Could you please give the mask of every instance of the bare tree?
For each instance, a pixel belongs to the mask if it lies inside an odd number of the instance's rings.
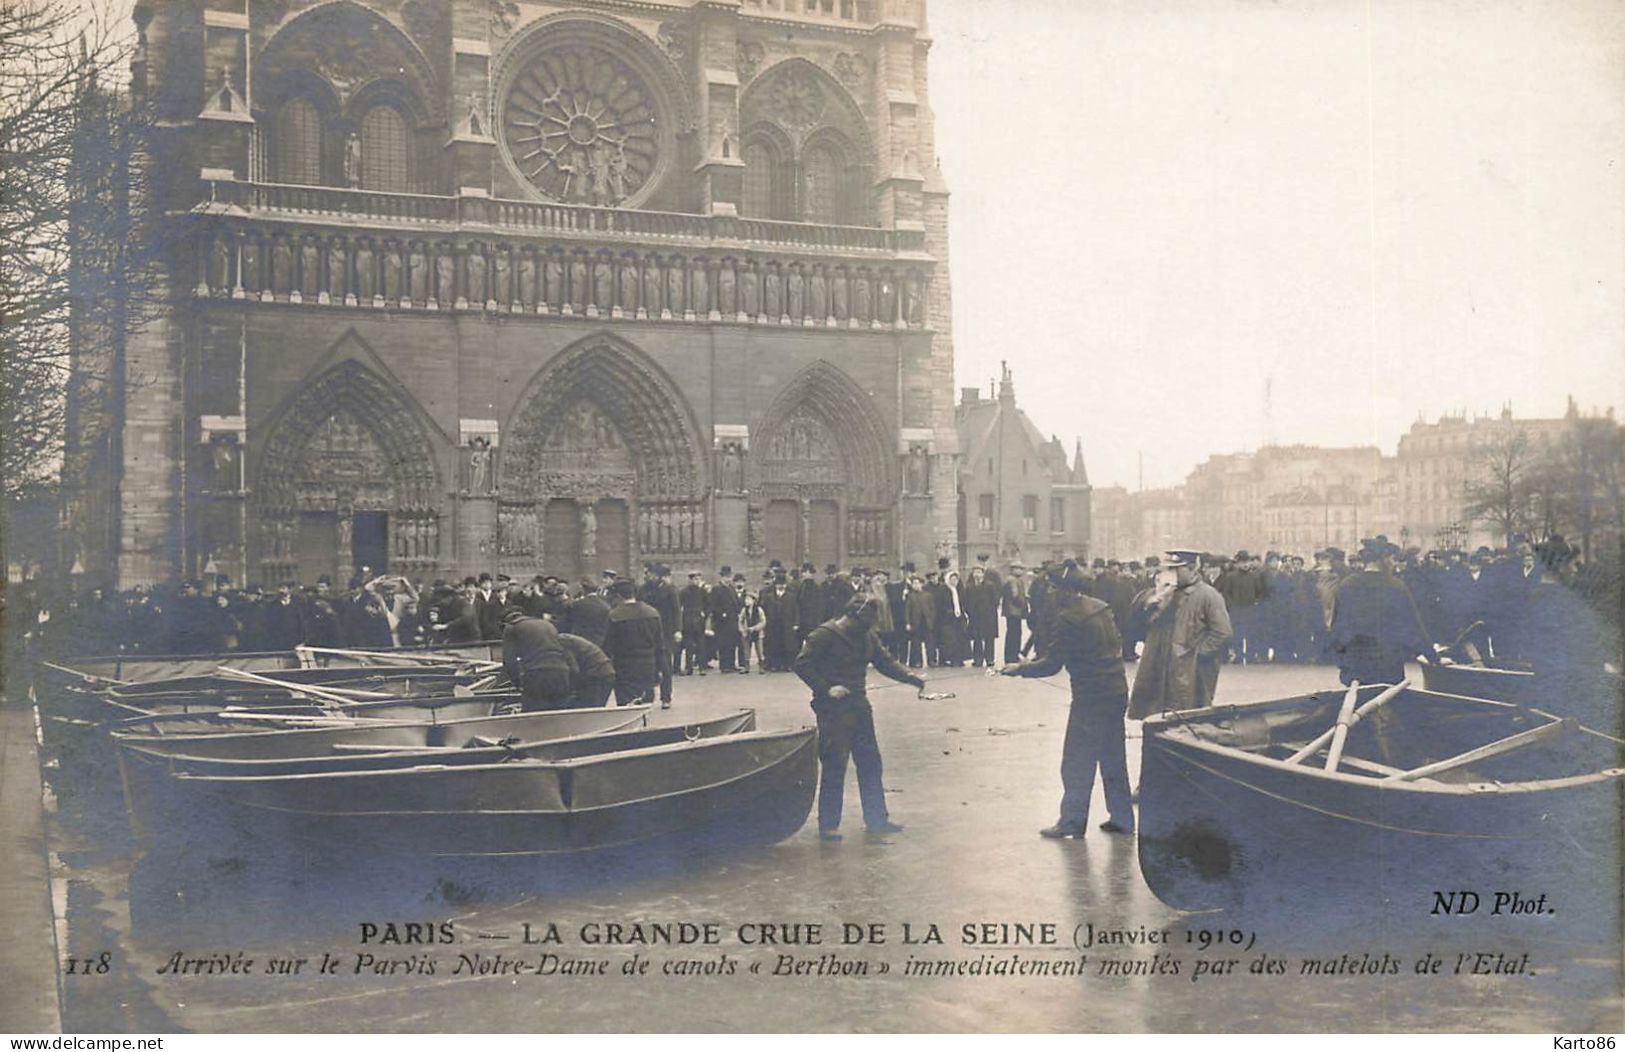
[[[77,235],[94,228],[107,247],[125,243],[113,174],[121,170],[127,118],[118,93],[110,89],[128,53],[122,25],[107,9],[66,0],[8,0],[0,3],[0,501],[0,514],[8,518],[19,502],[51,492],[62,466],[75,326],[122,325],[121,284],[115,277],[118,259],[97,259],[99,247]],[[87,165],[101,177],[86,180]],[[95,373],[87,369],[85,383],[95,383]]]
[[[1495,528],[1503,535],[1508,549],[1512,546],[1515,534],[1530,527],[1532,502],[1532,476],[1539,466],[1529,433],[1511,421],[1506,421],[1489,440],[1476,448],[1470,475],[1464,485],[1464,513],[1469,519]]]
[[[1625,504],[1621,495],[1621,477],[1625,470],[1625,430],[1610,417],[1583,417],[1571,415],[1568,426],[1559,441],[1552,447],[1544,468],[1552,483],[1555,518],[1572,537],[1578,539],[1583,559],[1590,561],[1596,541],[1606,536],[1617,538],[1625,523]]]

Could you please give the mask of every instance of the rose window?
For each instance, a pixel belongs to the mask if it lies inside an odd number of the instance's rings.
[[[619,205],[633,197],[649,182],[660,159],[661,141],[658,111],[642,78],[612,53],[586,44],[544,50],[531,58],[510,81],[500,118],[504,144],[518,173],[549,200],[605,206]]]

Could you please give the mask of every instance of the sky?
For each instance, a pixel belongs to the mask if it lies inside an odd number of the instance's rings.
[[[1613,0],[1361,0],[929,0],[931,97],[940,163],[951,191],[950,240],[957,385],[986,387],[1008,360],[1019,402],[1041,430],[1081,444],[1094,485],[1171,486],[1207,456],[1276,444],[1377,445],[1387,453],[1415,420],[1447,413],[1559,416],[1572,393],[1583,409],[1625,406],[1625,9]]]

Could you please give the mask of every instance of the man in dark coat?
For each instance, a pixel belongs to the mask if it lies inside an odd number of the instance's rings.
[[[964,587],[963,603],[967,620],[973,667],[993,667],[992,651],[997,632],[1000,595],[996,586],[988,579],[982,565],[971,569],[969,583]]]
[[[913,668],[920,668],[932,663],[931,646],[935,631],[936,606],[934,597],[927,589],[917,574],[907,580],[904,598],[905,619],[903,624],[907,642],[907,664]]]
[[[601,707],[607,704],[616,684],[616,672],[613,664],[601,648],[583,637],[567,633],[559,633],[559,642],[570,657],[573,664],[570,704],[574,707]]]
[[[477,585],[473,578],[465,578],[460,594],[446,598],[438,607],[442,620],[443,642],[452,645],[477,642],[483,638],[480,620],[480,609],[476,603]]]
[[[662,666],[660,670],[660,701],[668,708],[672,698],[672,659],[681,634],[680,600],[669,580],[670,571],[662,564],[655,562],[646,565],[645,581],[640,591],[640,599],[660,614],[665,640]]]
[[[925,681],[901,666],[882,645],[875,631],[879,600],[855,595],[839,616],[815,628],[807,636],[793,669],[812,691],[812,706],[818,722],[820,781],[818,804],[819,838],[838,841],[848,758],[856,768],[863,814],[868,831],[878,833],[898,832],[903,828],[890,820],[884,794],[881,757],[866,689],[866,672],[871,665],[888,678],[913,685],[923,696]]]
[[[616,604],[610,611],[602,649],[614,666],[616,673],[615,697],[618,705],[651,703],[657,686],[665,643],[665,633],[658,612],[637,599],[635,586],[630,579],[617,581],[611,588]],[[662,707],[671,707],[668,700]]]
[[[1057,823],[1040,831],[1045,838],[1081,837],[1085,834],[1096,769],[1100,771],[1109,818],[1099,828],[1109,833],[1131,833],[1135,826],[1126,759],[1124,723],[1128,694],[1122,659],[1122,644],[1109,604],[1082,593],[1086,583],[1078,567],[1066,569],[1055,581],[1056,608],[1047,652],[1037,660],[1003,667],[1001,674],[1024,677],[1048,677],[1065,667],[1071,683],[1071,705],[1064,739],[1061,772],[1063,791]]]
[[[681,675],[704,674],[702,646],[704,641],[707,623],[706,592],[701,571],[695,570],[688,574],[689,583],[679,594],[681,613]]]
[[[516,607],[506,612],[502,641],[502,663],[510,681],[524,697],[523,711],[531,711],[562,708],[568,706],[572,688],[571,675],[573,663],[554,626],[544,618],[531,617]]]
[[[724,673],[736,672],[740,638],[738,619],[741,602],[739,594],[735,589],[730,566],[723,566],[720,570],[718,580],[707,592],[706,603],[709,626],[718,656],[720,671]]]
[[[477,580],[475,593],[473,599],[481,640],[501,639],[503,634],[504,597],[494,589],[492,576],[488,573],[482,573]]]
[[[786,671],[796,655],[794,626],[797,622],[796,597],[789,585],[787,576],[781,568],[774,575],[772,583],[760,593],[759,603],[767,620],[763,638],[763,661],[767,671]]]
[[[1411,594],[1392,571],[1396,547],[1380,540],[1366,542],[1361,551],[1362,570],[1344,579],[1336,590],[1329,634],[1330,651],[1339,668],[1341,682],[1346,685],[1352,682],[1394,684],[1404,679],[1404,663],[1408,659],[1434,650]]]
[[[582,594],[570,604],[567,619],[567,631],[587,639],[598,645],[603,645],[609,622],[610,606],[606,599],[589,588],[585,588]]]
[[[304,642],[302,621],[299,608],[294,598],[295,585],[291,581],[280,584],[276,598],[265,604],[261,614],[259,644],[264,650],[273,651],[290,650]]]
[[[809,632],[826,619],[823,591],[814,577],[815,571],[814,564],[807,562],[802,565],[800,580],[793,584],[796,596],[796,608],[798,616],[796,642],[798,650]]]

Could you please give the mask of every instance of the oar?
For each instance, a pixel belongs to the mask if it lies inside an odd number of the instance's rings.
[[[463,664],[467,660],[453,655],[433,654],[429,653],[415,654],[392,651],[373,651],[307,646],[301,646],[299,650],[314,654],[325,654],[371,660],[396,660],[422,664],[429,664],[438,666]],[[496,664],[489,661],[483,664]]]
[[[329,690],[308,685],[276,680],[243,670],[220,666],[216,671],[225,676],[277,687],[297,693],[302,693],[346,706],[355,704],[355,700]]]
[[[1561,734],[1576,724],[1571,718],[1551,722],[1468,751],[1446,759],[1391,775],[1385,780],[1396,781],[1415,781],[1536,744]]]
[[[1351,728],[1360,722],[1364,717],[1387,703],[1410,686],[1410,681],[1406,679],[1385,690],[1370,701],[1356,709],[1349,719],[1347,727]],[[1300,749],[1284,762],[1297,765],[1327,746],[1334,736],[1338,727],[1334,726]]]
[[[1356,702],[1360,683],[1358,679],[1353,679],[1350,684],[1338,714],[1325,767],[1326,771],[1336,771],[1342,755]]]

